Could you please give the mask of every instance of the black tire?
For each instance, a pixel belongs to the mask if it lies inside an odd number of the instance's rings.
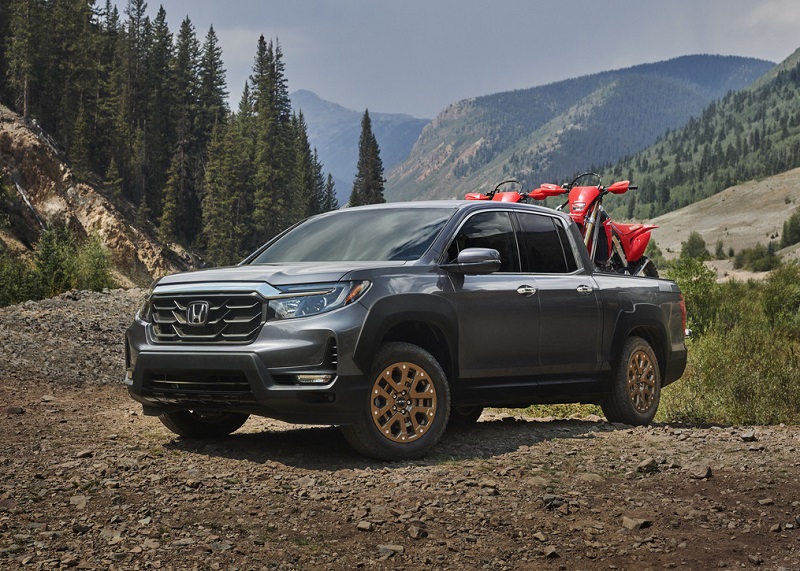
[[[602,409],[608,421],[634,425],[646,425],[652,421],[659,405],[661,384],[660,371],[656,355],[651,346],[643,338],[632,336],[624,344],[617,369],[614,373],[613,383],[610,393],[602,405]]]
[[[472,406],[468,407],[451,407],[449,422],[451,426],[465,426],[473,424],[477,422],[483,412],[484,408],[477,406]]]
[[[658,278],[659,274],[656,265],[649,258],[643,257],[636,265],[637,269],[634,273],[634,275],[647,277],[652,278]]]
[[[409,343],[391,342],[381,347],[376,356],[370,373],[369,394],[365,396],[357,424],[342,427],[345,438],[361,454],[375,459],[392,461],[412,459],[422,457],[439,441],[445,430],[450,412],[450,392],[446,377],[440,365],[432,355],[418,346]]]
[[[183,437],[203,439],[219,437],[228,435],[240,428],[250,415],[242,413],[204,412],[186,410],[160,414],[159,419],[169,430]]]

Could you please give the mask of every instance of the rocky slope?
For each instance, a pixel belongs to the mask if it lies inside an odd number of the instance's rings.
[[[297,426],[255,418],[229,438],[202,442],[176,438],[129,399],[120,381],[123,365],[122,334],[141,298],[141,289],[101,293],[70,292],[58,298],[0,309],[0,568],[12,570],[75,569],[276,569],[280,570],[423,569],[559,570],[732,569],[800,570],[800,427],[658,426],[639,428],[608,424],[601,419],[532,419],[498,410],[488,411],[474,427],[448,433],[428,459],[406,463],[379,463],[356,456],[335,428]]]
[[[156,277],[187,267],[188,260],[171,251],[141,228],[137,226],[96,189],[87,184],[77,181],[54,142],[34,125],[27,125],[18,115],[0,105],[0,167],[18,193],[18,197],[29,211],[34,224],[44,224],[62,216],[71,227],[79,229],[87,235],[94,234],[100,236],[112,255],[115,265],[122,275],[135,283],[146,283]]]

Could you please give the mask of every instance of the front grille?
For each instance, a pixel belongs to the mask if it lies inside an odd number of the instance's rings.
[[[260,298],[254,295],[205,294],[207,295],[154,295],[151,302],[153,309],[153,332],[156,342],[197,344],[218,343],[245,344],[254,340],[264,322],[264,304]]]

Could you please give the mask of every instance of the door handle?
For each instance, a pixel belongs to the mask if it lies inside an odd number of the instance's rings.
[[[592,287],[587,285],[581,285],[577,287],[577,292],[584,294],[589,294],[593,292],[594,291]]]
[[[526,297],[534,295],[537,291],[537,288],[527,285],[522,285],[517,288],[517,293],[521,295]]]

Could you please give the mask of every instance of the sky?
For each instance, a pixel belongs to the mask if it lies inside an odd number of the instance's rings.
[[[800,47],[800,2],[793,0],[214,0],[148,0],[148,14],[152,19],[163,4],[171,32],[176,34],[183,19],[188,16],[201,43],[212,24],[223,50],[230,105],[235,110],[252,67],[259,35],[281,43],[289,92],[304,88],[327,100],[358,111],[407,114],[420,118],[433,118],[448,105],[469,97],[537,86],[583,75],[695,54],[715,54],[753,57],[780,62]],[[123,14],[128,0],[116,0]]]

